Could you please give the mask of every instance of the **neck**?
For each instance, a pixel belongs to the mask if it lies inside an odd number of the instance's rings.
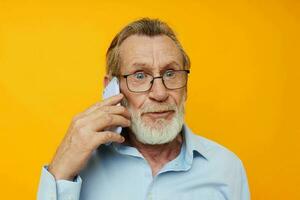
[[[143,156],[147,161],[151,167],[153,176],[156,175],[159,170],[167,163],[172,160],[176,158],[180,152],[182,143],[183,143],[183,138],[181,133],[178,134],[176,138],[172,141],[168,143],[164,144],[150,145],[152,144],[144,144],[138,141],[135,136],[130,130],[129,133],[125,143],[138,149],[138,150]]]

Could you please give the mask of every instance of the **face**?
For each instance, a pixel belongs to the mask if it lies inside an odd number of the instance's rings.
[[[150,90],[146,92],[138,93],[131,92],[127,87],[125,78],[121,77],[120,84],[121,92],[125,95],[127,106],[132,115],[132,126],[130,127],[138,140],[143,143],[150,144],[162,144],[172,141],[180,131],[182,127],[184,115],[184,104],[186,100],[186,88],[170,90],[165,87],[161,79],[155,79]],[[130,74],[138,72],[144,72],[150,74],[155,77],[160,76],[167,70],[178,70],[183,69],[182,63],[183,63],[181,52],[170,38],[166,36],[157,36],[153,37],[133,35],[124,40],[120,47],[120,54],[121,60],[120,73],[121,75]]]

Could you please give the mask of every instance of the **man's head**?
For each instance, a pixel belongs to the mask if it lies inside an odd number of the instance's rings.
[[[123,102],[128,108],[132,116],[132,123],[130,128],[140,142],[147,144],[161,144],[170,142],[177,136],[182,127],[184,119],[184,106],[187,94],[186,86],[188,69],[190,68],[190,61],[170,27],[165,23],[158,20],[146,19],[141,19],[130,24],[123,29],[113,40],[107,52],[107,68],[105,82],[107,83],[111,76],[116,76],[119,78],[121,91],[125,96],[125,101]],[[160,78],[153,78],[154,77],[162,77]]]

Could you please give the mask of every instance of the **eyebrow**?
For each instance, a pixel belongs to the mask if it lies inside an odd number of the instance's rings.
[[[172,61],[170,62],[163,67],[162,67],[160,71],[172,66],[174,66],[174,65],[179,67],[179,68],[183,65],[181,65],[175,61]],[[146,67],[150,67],[151,69],[151,66],[146,63],[140,63],[136,62],[134,63],[130,66],[142,67],[142,68]]]
[[[146,66],[150,66],[148,64],[144,63],[134,63],[130,66],[138,66],[136,67],[143,66],[143,67]]]
[[[172,61],[166,65],[165,66],[164,68],[172,66],[174,66],[174,65],[179,67],[179,68],[183,66],[181,65],[175,61]]]

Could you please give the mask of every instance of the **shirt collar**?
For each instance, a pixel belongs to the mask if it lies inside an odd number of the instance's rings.
[[[192,163],[193,158],[198,155],[199,155],[206,159],[207,160],[209,160],[209,153],[207,149],[204,145],[201,140],[201,137],[198,136],[193,133],[185,123],[183,126],[182,133],[184,137],[185,146],[186,150],[186,158],[185,158],[187,162]],[[196,154],[193,153],[196,152]]]

